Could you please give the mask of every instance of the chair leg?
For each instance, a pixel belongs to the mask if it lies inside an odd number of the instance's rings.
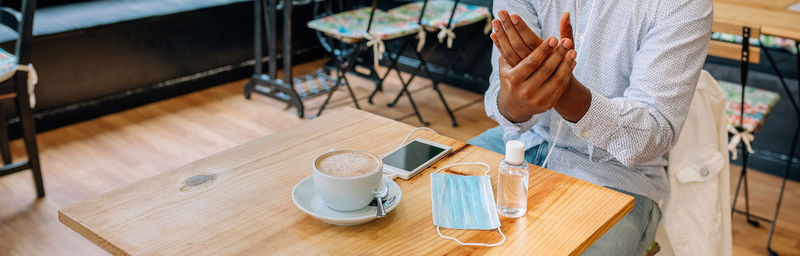
[[[744,190],[745,210],[746,220],[751,226],[755,227],[759,227],[760,225],[758,221],[751,217],[750,209],[749,204],[749,198],[747,170],[749,155],[745,147],[742,147],[742,174],[744,178]]]
[[[358,45],[354,51],[350,55],[342,57],[341,62],[337,64],[337,77],[336,81],[334,85],[335,88],[328,92],[328,94],[325,100],[321,106],[316,116],[320,116],[323,111],[331,98],[333,94],[338,88],[341,81],[344,80],[345,85],[348,90],[353,101],[357,108],[360,109],[358,104],[357,99],[354,94],[345,75],[347,71],[354,67],[356,62],[355,58],[359,57],[358,56],[363,50],[364,45]]]
[[[798,136],[800,133],[800,120],[798,120],[798,124],[795,131],[790,152],[789,159],[787,160],[785,174],[783,178],[779,195],[776,205],[775,211],[773,215],[769,230],[767,242],[767,248],[769,255],[779,255],[771,247],[771,242],[774,234],[774,230],[776,225],[782,200],[784,195],[786,184],[790,174],[793,159],[797,144],[796,144]]]
[[[371,72],[373,72],[379,77],[379,81],[375,88],[368,99],[368,103],[373,104],[373,99],[377,92],[382,90],[382,85],[386,78],[388,77],[392,70],[395,70],[399,77],[401,82],[403,82],[403,78],[400,76],[400,72],[397,66],[400,56],[402,53],[408,46],[410,42],[410,38],[405,38],[403,43],[399,49],[398,54],[395,54],[395,57],[392,57],[390,50],[388,55],[390,59],[390,63],[386,71],[383,76],[380,76],[377,71],[372,67],[370,67]],[[402,91],[398,94],[402,96]],[[394,102],[396,103],[396,99]]]
[[[777,256],[778,254],[771,247],[771,242],[774,234],[774,230],[776,225],[778,216],[784,193],[787,180],[789,177],[792,164],[797,144],[798,135],[800,135],[800,110],[797,105],[786,84],[777,67],[766,49],[762,42],[761,46],[764,50],[771,64],[778,74],[783,85],[786,90],[798,116],[798,124],[796,127],[789,156],[786,165],[786,169],[775,210],[770,227],[767,242],[767,250],[770,256]],[[800,54],[798,54],[796,64],[799,73],[800,71]],[[796,42],[795,45],[796,49],[800,50],[800,42]]]
[[[430,124],[424,120],[421,114],[418,109],[408,88],[411,82],[417,75],[421,69],[419,65],[415,71],[411,73],[411,75],[408,80],[404,81],[398,69],[397,72],[398,77],[402,84],[402,88],[401,90],[392,102],[387,104],[387,107],[394,107],[402,96],[405,93],[408,98],[413,110],[415,114],[419,120],[424,126],[428,126]],[[400,54],[397,54],[398,59]]]
[[[419,52],[416,52],[417,57],[420,59],[420,69],[424,70],[430,78],[433,84],[432,86],[438,95],[444,107],[451,119],[452,123],[451,122],[452,127],[457,127],[458,125],[455,117],[452,111],[448,105],[439,87],[439,81],[435,78],[433,74],[428,68],[427,63]]]
[[[3,164],[7,165],[12,163],[12,158],[11,154],[9,141],[8,134],[7,120],[5,110],[0,109],[0,154],[2,154],[2,160]]]
[[[739,125],[737,129],[741,132],[745,130],[743,126],[744,122],[745,106],[746,102],[745,91],[749,68],[749,41],[750,29],[747,27],[743,27],[742,37],[743,35],[742,46],[742,58],[740,64],[740,80],[741,84],[740,115]],[[742,145],[742,168],[732,204],[732,215],[735,210],[735,204],[738,197],[739,188],[744,181],[745,205],[745,213],[747,222],[752,226],[757,227],[759,226],[759,222],[751,217],[749,209],[749,195],[748,190],[747,167],[749,155],[745,147]]]
[[[345,84],[345,86],[349,93],[354,104],[357,109],[360,109],[360,107],[358,103],[358,100],[353,91],[346,76],[343,75],[342,77],[343,77]]]
[[[333,94],[336,89],[331,89],[327,94],[326,98],[318,111],[318,112],[315,117],[319,117],[324,110],[326,106],[331,98]],[[337,85],[341,79],[342,78],[337,78],[336,83]]]
[[[29,95],[27,91],[27,73],[21,72],[15,75],[16,90],[18,95],[15,99],[20,118],[22,128],[23,138],[28,158],[28,163],[32,171],[37,193],[37,197],[43,197],[45,193],[41,169],[39,159],[38,146],[37,146],[35,126],[29,101]]]
[[[405,90],[405,92],[415,113],[418,118],[419,122],[423,124],[423,126],[428,126],[431,124],[425,121],[424,121],[415,103],[411,94],[408,90]]]

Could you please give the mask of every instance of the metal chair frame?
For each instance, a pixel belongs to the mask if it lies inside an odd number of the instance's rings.
[[[430,70],[424,56],[419,52],[414,50],[416,56],[419,63],[415,70],[411,73],[411,77],[405,82],[401,76],[397,65],[402,53],[408,45],[408,39],[402,45],[395,55],[387,50],[390,58],[390,64],[385,76],[381,78],[381,82],[386,78],[391,70],[395,69],[403,85],[403,87],[391,103],[386,104],[389,108],[396,105],[400,98],[405,94],[409,99],[418,119],[423,125],[428,126],[428,122],[424,121],[415,104],[408,88],[411,82],[419,72],[424,70],[429,78],[432,82],[432,87],[439,97],[452,122],[452,126],[456,127],[458,124],[452,110],[447,103],[439,87],[440,81],[433,74]],[[458,45],[459,55],[452,61],[448,65],[444,73],[445,77],[449,73],[461,57],[466,57],[466,51],[462,45]],[[460,0],[455,0],[448,22],[446,27],[451,27],[456,9]],[[428,0],[424,0],[417,23],[421,25],[428,2]],[[371,103],[374,96],[381,87],[379,86],[370,94],[369,102]],[[428,52],[433,52],[439,44],[435,44]]]
[[[779,79],[784,90],[787,94],[796,114],[797,123],[791,144],[789,156],[786,162],[786,167],[773,217],[769,219],[755,215],[750,212],[747,171],[749,152],[742,146],[742,169],[737,184],[731,207],[731,214],[742,213],[746,216],[747,223],[755,227],[761,226],[758,220],[771,223],[767,240],[767,250],[770,255],[779,255],[776,251],[771,248],[771,243],[785,190],[786,183],[790,174],[792,163],[797,147],[797,140],[800,135],[800,106],[790,90],[783,75],[780,71],[768,50],[759,39],[759,47],[764,53]],[[744,131],[743,124],[744,116],[745,90],[749,69],[749,64],[751,56],[750,48],[751,28],[747,26],[742,26],[742,47],[740,61],[740,78],[742,87],[741,96],[740,125],[736,128],[740,131]],[[743,211],[736,209],[736,204],[742,184],[744,184],[744,190],[745,210]],[[800,53],[797,57],[798,72],[800,72]],[[796,42],[795,46],[800,52],[800,42]]]
[[[285,102],[290,106],[296,107],[298,117],[305,118],[305,107],[303,100],[327,93],[328,95],[315,117],[321,115],[334,91],[342,86],[346,87],[356,107],[360,108],[352,89],[342,70],[351,69],[353,64],[341,60],[337,66],[337,76],[335,80],[322,70],[317,72],[298,77],[292,76],[291,17],[293,1],[288,0],[282,1],[284,14],[283,47],[283,63],[284,79],[277,79],[277,68],[276,37],[277,23],[275,18],[278,5],[276,0],[254,0],[254,56],[255,62],[254,73],[250,81],[244,86],[244,97],[248,100],[253,92]],[[262,19],[265,24],[267,34],[268,60],[268,74],[263,74],[262,36],[261,31]],[[360,46],[350,54],[357,55],[364,49]],[[307,83],[308,87],[301,91],[299,87]],[[309,3],[308,0],[300,3]],[[315,84],[315,88],[310,87]]]
[[[11,156],[5,112],[0,110],[0,131],[0,148],[4,165],[0,169],[0,176],[6,175],[30,169],[32,172],[38,198],[44,197],[45,191],[39,158],[35,127],[32,110],[30,105],[27,84],[27,72],[18,72],[10,79],[0,83],[3,95],[0,100],[13,99],[19,115],[26,152],[29,160],[13,163]],[[21,7],[21,17],[18,21],[14,9],[6,8],[0,9],[0,23],[14,29],[19,35],[15,48],[15,54],[18,58],[18,63],[23,64],[30,63],[33,20],[36,7],[36,0],[23,0]],[[4,89],[7,88],[14,88],[10,91]]]

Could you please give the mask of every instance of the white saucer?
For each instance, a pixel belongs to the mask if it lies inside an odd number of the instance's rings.
[[[355,225],[362,224],[377,219],[377,207],[371,205],[357,211],[347,212],[338,211],[328,208],[316,192],[312,176],[305,178],[295,185],[292,192],[292,199],[296,206],[308,214],[330,224],[339,225]],[[402,193],[397,183],[383,176],[382,180],[386,185],[388,189],[388,195],[384,207],[387,215],[398,205],[402,196]]]

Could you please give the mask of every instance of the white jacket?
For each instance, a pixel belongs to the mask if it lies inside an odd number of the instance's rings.
[[[662,207],[663,215],[656,239],[662,249],[660,255],[723,255],[727,256],[732,254],[729,169],[725,108],[725,97],[718,83],[705,69],[701,74],[688,115],[676,145],[669,154],[668,173],[670,181],[670,198],[667,204]]]

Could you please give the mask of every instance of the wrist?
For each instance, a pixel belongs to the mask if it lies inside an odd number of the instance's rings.
[[[564,92],[554,108],[565,120],[575,123],[579,121],[586,113],[590,107],[592,95],[590,90],[584,86],[573,76]]]
[[[513,106],[508,106],[508,104],[504,104],[505,102],[504,97],[502,92],[499,92],[498,95],[496,104],[501,115],[507,120],[513,123],[521,123],[528,120],[533,116],[525,116],[517,114]]]

